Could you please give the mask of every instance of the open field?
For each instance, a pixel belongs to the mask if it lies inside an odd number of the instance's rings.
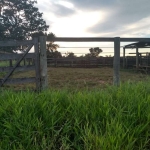
[[[1,105],[0,106],[0,148],[6,150],[55,150],[150,150],[150,94],[149,96],[150,88],[150,80],[144,82],[139,82],[136,84],[126,83],[117,88],[117,87],[110,86],[103,90],[96,89],[92,91],[84,90],[77,91],[59,90],[48,90],[38,94],[38,93],[27,91],[25,92],[1,91],[0,96]]]
[[[113,69],[108,67],[94,68],[50,68],[49,66],[48,71],[48,76],[49,88],[56,89],[66,88],[71,89],[84,89],[88,88],[90,89],[99,88],[103,88],[107,86],[108,85],[112,85],[113,81]],[[150,76],[147,74],[138,72],[131,70],[121,70],[120,73],[121,78],[121,82],[129,81],[134,82],[142,81],[147,79]],[[34,71],[28,71],[26,72],[18,72],[14,73],[13,77],[15,78],[20,77],[34,77],[35,75]],[[13,85],[12,87],[21,89],[19,88],[29,87],[33,88],[36,86],[33,84],[29,84],[25,86],[23,85]],[[1,74],[1,77],[5,75],[3,74]]]

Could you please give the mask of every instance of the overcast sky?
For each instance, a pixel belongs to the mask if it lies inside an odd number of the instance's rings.
[[[46,21],[49,26],[49,32],[53,32],[56,36],[61,37],[117,37],[115,36],[124,37],[150,37],[150,0],[37,0],[38,4],[36,6],[39,8],[40,12],[43,12],[43,17]],[[107,47],[112,45],[109,43],[59,43],[60,46],[86,46],[93,47],[91,46]],[[71,49],[60,49],[60,51],[74,51]],[[81,50],[75,48],[75,52],[80,52]],[[110,50],[103,48],[105,52]],[[88,51],[88,49],[86,49],[81,52]],[[148,52],[148,49],[144,50]],[[124,45],[125,43],[120,44]]]

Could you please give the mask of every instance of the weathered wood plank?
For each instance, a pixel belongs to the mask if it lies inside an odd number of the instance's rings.
[[[118,37],[116,37],[114,43],[114,56],[113,69],[114,74],[113,72],[114,75],[113,76],[113,85],[118,86],[119,86],[120,82],[120,38]]]
[[[97,58],[81,58],[75,57],[77,58],[48,58],[47,60],[48,62],[53,61],[77,61],[81,60],[90,61],[94,61],[103,59],[103,57]],[[108,56],[108,58],[109,58],[109,57]]]
[[[123,42],[150,42],[150,38],[120,38],[120,41]]]
[[[125,47],[123,47],[123,68],[125,68]]]
[[[28,78],[11,78],[6,80],[5,84],[19,84],[32,83],[36,81],[35,77],[32,77]],[[3,80],[4,79],[0,79],[0,84]]]
[[[137,47],[126,47],[126,49],[132,49]],[[138,45],[138,48],[145,48],[143,49],[147,48],[150,48],[150,47],[139,47]]]
[[[21,58],[24,54],[0,54],[0,60],[12,60]],[[35,54],[33,53],[29,53],[25,56],[25,60],[27,58],[34,58],[35,56]]]
[[[114,37],[59,37],[51,38],[47,37],[47,41],[51,41],[62,42],[114,42]],[[149,42],[150,40],[150,38],[120,38],[120,41],[123,42],[144,42],[142,41],[146,42]]]
[[[62,42],[113,42],[114,40],[114,38],[112,37],[59,37],[51,38],[47,37],[47,41],[51,41]]]
[[[139,66],[139,58],[138,47],[136,47],[136,67],[138,70]]]
[[[147,54],[147,52],[143,53],[138,53],[141,54]],[[135,53],[127,53],[130,54],[137,54]],[[133,57],[134,57],[134,56],[133,55]]]
[[[35,66],[31,65],[33,66],[24,66],[18,67],[14,70],[17,71],[30,71],[35,69]],[[14,68],[12,67],[0,67],[0,72],[7,72],[11,70],[12,69]]]
[[[40,39],[40,70],[41,84],[41,89],[43,90],[47,88],[48,87],[48,83],[47,70],[47,60],[46,45],[46,36],[41,36]]]
[[[23,45],[21,46],[28,45],[33,45],[34,43],[34,41],[32,40],[28,40],[24,41],[0,41],[0,47],[11,46],[20,46]]]

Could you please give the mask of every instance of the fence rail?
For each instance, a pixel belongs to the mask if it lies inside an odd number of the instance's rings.
[[[51,41],[62,42],[114,42],[116,37],[57,37],[53,38],[51,37],[47,37],[47,41]],[[150,40],[150,38],[136,38],[132,37],[134,38],[120,38],[120,42],[144,42],[142,41],[146,42],[149,42]]]
[[[32,40],[28,40],[24,41],[0,41],[0,47],[13,46],[21,46],[19,45],[23,46],[28,45],[33,45],[34,43],[34,41]]]
[[[24,55],[25,54],[0,54],[0,60],[11,60],[9,59],[13,60],[18,59]],[[28,53],[25,57],[24,59],[33,58],[31,59],[35,58],[35,53]]]
[[[58,67],[84,67],[82,68],[87,67],[92,67],[107,66],[113,66],[113,57],[101,57],[99,58],[88,58],[90,59],[84,58],[48,58],[47,61],[48,66],[56,67],[60,66]]]
[[[33,65],[31,66],[21,66],[16,68],[15,71],[30,71],[35,69],[35,66]],[[0,72],[7,72],[11,70],[12,69],[14,68],[12,67],[0,67]]]
[[[5,84],[19,84],[30,83],[34,83],[36,81],[35,77],[29,77],[27,78],[10,78],[6,80]],[[1,79],[0,79],[1,82],[3,80]]]

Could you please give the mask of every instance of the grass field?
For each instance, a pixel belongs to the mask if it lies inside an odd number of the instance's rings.
[[[106,85],[112,85],[113,81],[113,69],[108,67],[103,67],[101,68],[56,68],[48,68],[48,80],[49,88],[56,89],[68,88],[71,89],[83,89],[90,88],[88,89],[100,88],[104,88],[108,86]],[[146,80],[147,77],[149,77],[149,75],[134,71],[130,70],[121,70],[120,73],[121,82],[129,81],[134,82],[136,82]],[[15,78],[20,77],[33,77],[35,76],[35,72],[33,71],[29,71],[25,72],[18,72],[14,73],[13,77]],[[36,86],[33,84],[29,84],[27,85],[18,85],[12,86],[10,87],[17,88],[22,88],[26,87],[29,88],[33,88]],[[2,73],[0,76],[4,76]]]
[[[25,92],[1,91],[0,96],[0,149],[5,150],[149,150],[150,148],[150,79],[145,82],[138,82],[136,85],[129,82],[121,85],[119,88],[110,86],[102,90],[99,89],[95,89],[91,91],[85,90],[75,91],[60,89],[62,90],[48,90],[38,94],[33,92],[27,91]],[[60,77],[63,74],[59,73]]]
[[[15,150],[76,150],[150,150],[150,79],[148,74],[144,74],[130,70],[120,70],[121,82],[122,80],[120,87],[111,86],[113,81],[113,69],[105,67],[106,68],[95,68],[91,69],[75,68],[48,68],[48,75],[49,89],[40,93],[28,91],[11,91],[17,89],[33,88],[34,84],[22,85],[15,85],[10,88],[0,90],[0,99],[1,103],[0,108],[0,149]],[[30,71],[26,72],[16,72],[13,76],[14,78],[21,77],[30,77],[35,76],[34,71]],[[1,78],[5,74],[0,74]]]

